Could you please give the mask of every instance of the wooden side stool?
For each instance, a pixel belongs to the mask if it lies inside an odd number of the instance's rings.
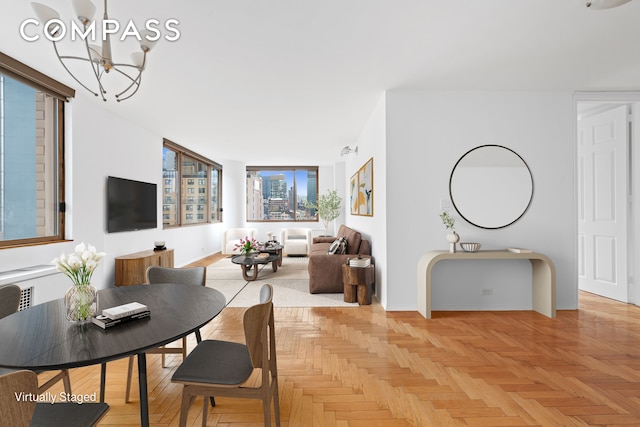
[[[361,305],[369,305],[372,301],[373,285],[375,282],[375,265],[370,265],[366,267],[352,267],[346,264],[342,264],[342,277],[344,288],[344,302],[352,303],[357,302]]]

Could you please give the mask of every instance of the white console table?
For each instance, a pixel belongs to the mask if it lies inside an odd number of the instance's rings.
[[[431,294],[432,284],[431,277],[433,268],[436,263],[443,260],[530,260],[532,268],[532,284],[533,310],[552,318],[556,318],[556,273],[554,263],[546,256],[539,253],[515,253],[504,250],[502,251],[481,251],[473,253],[463,252],[451,253],[447,251],[429,251],[420,258],[417,267],[417,284],[418,306],[419,312],[427,319],[431,319]]]

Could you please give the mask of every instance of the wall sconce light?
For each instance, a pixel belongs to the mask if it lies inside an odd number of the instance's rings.
[[[631,0],[587,0],[585,5],[589,8],[598,10],[603,9],[607,9],[617,7],[629,2]]]
[[[352,153],[356,153],[356,155],[358,151],[358,147],[352,148],[349,146],[345,146],[341,151],[340,155],[342,156],[347,155]]]

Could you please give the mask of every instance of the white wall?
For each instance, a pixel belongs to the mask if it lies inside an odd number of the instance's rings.
[[[483,144],[498,144],[513,149],[528,163],[534,178],[534,197],[528,212],[515,224],[500,230],[484,230],[467,224],[457,215],[456,229],[463,240],[481,242],[484,249],[501,249],[511,246],[527,247],[549,256],[557,267],[557,309],[577,309],[576,238],[576,215],[574,210],[575,152],[574,134],[575,112],[572,94],[563,92],[458,92],[388,91],[386,97],[387,137],[386,162],[387,194],[386,200],[387,310],[416,310],[417,259],[429,249],[447,249],[446,231],[439,217],[441,199],[449,199],[448,186],[450,173],[458,158],[470,149]],[[440,263],[434,270],[434,309],[531,309],[531,270],[528,262],[480,262],[453,261]],[[481,296],[481,288],[493,288],[493,296]],[[376,177],[379,165],[373,159]],[[380,182],[376,178],[376,193]]]
[[[174,249],[174,261],[176,266],[183,265],[218,251],[220,247],[219,224],[197,225],[163,230],[161,206],[162,196],[162,151],[163,137],[98,107],[87,99],[84,94],[80,94],[71,104],[71,116],[73,121],[70,151],[73,157],[70,164],[71,182],[69,186],[71,199],[72,226],[68,236],[75,240],[90,243],[108,254],[102,265],[103,270],[102,283],[95,282],[98,287],[110,286],[115,280],[115,257],[153,248],[153,241],[164,240],[167,246]],[[154,183],[158,185],[158,229],[106,234],[106,176],[113,176]],[[109,132],[95,132],[97,125]],[[188,148],[188,141],[174,141]],[[209,153],[200,153],[205,157]]]
[[[32,265],[49,264],[54,257],[71,252],[76,245],[83,241],[108,254],[93,275],[93,282],[99,289],[111,286],[115,279],[115,257],[152,248],[154,240],[165,240],[168,247],[174,248],[175,266],[180,266],[219,251],[222,224],[199,225],[163,230],[161,214],[162,182],[162,147],[163,137],[122,118],[110,113],[90,102],[83,92],[78,92],[77,97],[67,104],[66,168],[67,176],[67,242],[46,245],[0,250],[0,264],[3,271]],[[107,234],[106,229],[106,178],[110,175],[158,184],[158,223],[157,229]],[[49,299],[63,296],[64,288],[54,292],[36,289],[36,295],[47,295]],[[49,286],[46,280],[40,279],[36,286]],[[188,141],[175,141],[188,148]],[[57,276],[52,284],[60,281]],[[205,156],[209,153],[200,153]]]
[[[359,137],[356,143],[358,147],[358,153],[345,156],[345,204],[346,225],[362,233],[363,237],[370,240],[372,247],[372,254],[375,260],[376,270],[376,294],[383,307],[387,308],[389,291],[387,287],[388,279],[387,266],[388,262],[387,243],[388,211],[387,192],[388,186],[386,152],[388,148],[386,140],[386,97],[382,95]],[[359,216],[350,214],[349,190],[350,179],[370,158],[373,158],[373,216]]]

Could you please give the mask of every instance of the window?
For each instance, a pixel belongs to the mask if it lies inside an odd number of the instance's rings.
[[[28,67],[12,58],[0,53],[0,247],[9,247],[64,240],[64,103],[67,98],[75,96],[73,90]]]
[[[318,167],[246,167],[247,203],[247,221],[318,221],[315,210],[307,205],[316,203]]]
[[[172,197],[170,214],[163,216],[163,226],[168,227],[195,224],[217,222],[221,222],[220,188],[219,183],[222,170],[222,166],[165,139],[163,146],[163,176],[165,183],[165,193],[171,193]],[[194,216],[192,212],[197,211],[202,213]],[[198,198],[193,195],[197,193],[201,194]]]

